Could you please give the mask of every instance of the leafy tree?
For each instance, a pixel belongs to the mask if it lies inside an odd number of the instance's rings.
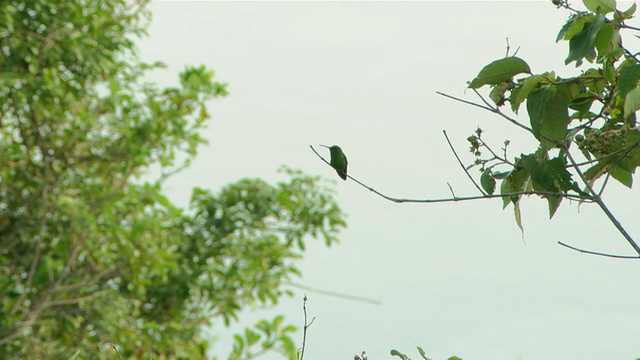
[[[624,47],[621,34],[625,30],[640,31],[627,23],[637,10],[635,4],[623,11],[617,9],[615,0],[582,0],[587,11],[577,11],[565,0],[552,0],[555,5],[569,10],[572,14],[561,29],[555,41],[569,41],[569,53],[564,63],[582,67],[581,75],[568,78],[558,77],[554,71],[533,74],[525,61],[513,55],[499,59],[484,67],[468,85],[484,102],[476,105],[500,115],[511,123],[528,132],[538,141],[538,147],[530,153],[508,158],[506,149],[509,143],[505,142],[502,154],[497,153],[483,141],[481,128],[468,139],[476,159],[474,165],[481,169],[480,183],[485,196],[493,196],[497,191],[497,182],[501,182],[499,192],[505,207],[513,204],[517,223],[522,228],[519,204],[524,195],[537,195],[547,200],[550,218],[555,214],[563,199],[597,204],[640,256],[640,247],[609,210],[602,197],[609,179],[613,179],[628,187],[632,186],[633,175],[640,164],[640,134],[635,113],[640,109],[640,61],[636,54]],[[506,107],[517,115],[525,102],[529,123],[524,124],[501,110]],[[476,90],[489,86],[488,100]]]
[[[4,1],[0,6],[0,100],[0,359],[27,359],[114,358],[112,343],[123,358],[204,359],[208,343],[199,335],[202,325],[217,319],[230,323],[245,306],[275,304],[283,293],[282,282],[300,274],[293,261],[301,257],[307,237],[322,238],[328,246],[336,241],[337,232],[345,226],[344,215],[334,201],[330,190],[315,178],[285,168],[289,180],[272,185],[258,179],[245,179],[229,185],[215,193],[195,188],[189,209],[176,208],[162,193],[163,181],[189,163],[199,145],[206,141],[199,135],[209,115],[206,102],[226,94],[225,85],[213,80],[214,73],[203,66],[186,68],[179,76],[179,87],[160,88],[144,81],[145,72],[163,65],[142,63],[135,53],[134,38],[144,35],[149,18],[145,0],[79,1],[54,0]],[[278,316],[238,335],[231,359],[275,349],[295,359],[296,349],[289,335],[293,329]],[[152,165],[162,170],[162,176],[152,181],[142,177]]]
[[[585,250],[560,242],[564,246],[584,253],[620,258],[640,259],[640,247],[606,205],[603,195],[611,179],[631,188],[635,171],[640,165],[640,129],[635,115],[640,108],[640,59],[636,53],[623,46],[622,32],[639,32],[640,28],[628,24],[635,14],[635,3],[625,10],[619,10],[615,0],[582,0],[587,11],[576,10],[565,0],[552,0],[553,4],[570,12],[570,17],[559,32],[556,41],[568,41],[570,51],[564,63],[581,67],[580,75],[563,79],[553,70],[534,74],[526,61],[514,55],[498,59],[485,66],[468,85],[481,101],[475,102],[438,92],[442,96],[492,112],[520,130],[527,131],[537,142],[537,147],[530,152],[514,156],[508,155],[509,140],[497,146],[486,143],[482,137],[483,130],[479,128],[468,138],[475,161],[466,167],[444,132],[445,137],[460,164],[479,192],[477,196],[454,196],[447,198],[415,199],[389,197],[349,175],[350,179],[385,199],[398,203],[436,203],[498,198],[502,199],[504,207],[513,206],[516,223],[522,229],[520,202],[526,196],[539,196],[547,201],[551,218],[564,200],[596,204],[632,247],[637,255],[616,255]],[[479,180],[468,171],[474,167],[480,170]],[[523,122],[517,117],[525,109],[528,119]]]

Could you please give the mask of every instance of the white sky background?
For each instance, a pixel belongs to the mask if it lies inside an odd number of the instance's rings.
[[[215,70],[217,80],[229,83],[230,96],[211,103],[212,120],[205,134],[211,144],[203,148],[192,166],[169,181],[167,192],[178,204],[187,205],[193,186],[216,189],[244,177],[258,177],[273,181],[284,179],[275,170],[283,164],[339,181],[334,171],[319,160],[307,146],[320,143],[341,145],[348,157],[350,174],[390,196],[424,198],[449,197],[448,181],[459,197],[478,193],[457,164],[441,132],[445,129],[465,162],[472,161],[465,138],[479,125],[497,149],[506,138],[512,140],[511,155],[534,151],[532,139],[497,116],[438,96],[436,90],[475,100],[472,92],[465,93],[466,84],[484,65],[505,55],[505,37],[536,74],[551,69],[565,76],[577,73],[573,67],[563,67],[569,44],[553,42],[568,13],[545,2],[376,2],[372,3],[310,2],[248,2],[152,2],[153,19],[149,38],[140,42],[141,55],[148,61],[163,60],[170,68],[154,73],[152,79],[162,85],[176,85],[178,72],[187,64],[204,65]],[[456,354],[465,359],[630,359],[640,357],[639,262],[586,256],[558,246],[556,240],[599,251],[632,255],[632,250],[596,206],[563,204],[552,221],[548,221],[546,202],[532,198],[522,202],[526,245],[513,219],[512,207],[502,211],[502,200],[428,205],[400,205],[383,200],[353,182],[337,182],[338,202],[350,216],[340,244],[327,250],[321,241],[311,241],[301,266],[304,285],[380,300],[379,306],[308,293],[308,313],[316,319],[308,334],[305,360],[351,359],[365,349],[371,359],[390,359],[389,349],[396,348],[417,359],[416,345],[436,360]],[[611,184],[606,200],[629,232],[640,239],[640,225],[637,220],[638,191]],[[302,291],[296,290],[296,298],[285,299],[273,310],[247,311],[242,326],[283,312],[288,322],[302,326]],[[216,328],[215,354],[223,359],[229,351],[231,337],[241,326]],[[627,33],[624,44],[638,50],[640,41]]]

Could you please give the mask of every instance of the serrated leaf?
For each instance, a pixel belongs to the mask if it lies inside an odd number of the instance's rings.
[[[628,117],[636,111],[640,109],[640,87],[638,87],[630,91],[629,91],[625,98],[624,111],[624,117]]]
[[[469,85],[469,88],[476,89],[486,85],[497,85],[511,79],[516,75],[522,73],[531,73],[530,67],[528,65],[525,61],[517,57],[508,57],[494,61],[483,68],[476,77]]]
[[[595,13],[602,14],[612,12],[616,10],[616,0],[583,0],[585,7],[589,10]]]
[[[492,170],[488,169],[483,172],[482,173],[480,180],[481,180],[481,184],[483,188],[489,195],[493,195],[495,191],[496,183],[495,179],[491,176],[491,171]]]
[[[595,49],[596,37],[603,25],[605,21],[604,15],[599,15],[591,22],[585,23],[581,32],[572,37],[569,44],[569,54],[564,64],[568,64],[575,60],[576,63],[576,67],[581,65],[584,58],[591,59],[596,56]]]

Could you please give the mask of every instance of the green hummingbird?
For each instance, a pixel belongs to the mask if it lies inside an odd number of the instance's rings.
[[[347,177],[347,163],[348,165],[347,159],[344,153],[340,147],[336,145],[330,147],[325,145],[319,145],[329,149],[331,157],[330,164],[336,171],[339,177],[346,181]]]

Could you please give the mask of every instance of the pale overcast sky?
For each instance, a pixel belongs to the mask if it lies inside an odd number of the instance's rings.
[[[211,104],[212,121],[205,135],[210,141],[190,168],[169,181],[168,193],[178,204],[186,205],[194,185],[214,189],[244,177],[258,177],[273,181],[283,179],[275,171],[283,164],[335,180],[338,176],[309,150],[309,144],[340,144],[348,156],[352,175],[390,196],[424,198],[449,197],[448,182],[459,196],[477,193],[457,164],[441,133],[446,130],[467,164],[472,161],[465,138],[479,125],[496,148],[506,139],[511,139],[511,154],[534,151],[529,137],[492,114],[437,96],[437,90],[474,100],[466,85],[484,65],[505,55],[506,37],[535,73],[554,69],[562,76],[577,73],[573,67],[564,67],[568,43],[555,43],[555,36],[569,14],[547,2],[173,2],[152,2],[153,19],[149,37],[139,44],[144,60],[163,60],[169,68],[153,74],[153,80],[165,85],[177,83],[177,74],[186,64],[205,65],[215,70],[217,80],[228,83],[230,95]],[[633,255],[632,250],[595,206],[563,204],[552,222],[548,220],[546,202],[533,198],[523,201],[525,243],[513,219],[512,207],[503,211],[501,200],[449,204],[407,205],[389,203],[351,181],[335,183],[340,205],[348,214],[348,229],[341,234],[341,244],[327,250],[319,241],[313,242],[300,265],[307,286],[380,300],[379,306],[309,293],[308,312],[316,319],[308,334],[305,360],[350,359],[365,349],[371,359],[390,359],[389,350],[396,347],[418,360],[415,346],[421,346],[433,360],[455,355],[467,359],[634,359],[640,356],[640,313],[639,262],[601,258],[572,252],[555,244],[558,240],[594,250]],[[275,309],[248,311],[240,324],[228,329],[216,326],[214,352],[222,359],[228,354],[232,333],[259,318],[285,313],[287,321],[302,326],[302,291],[296,290],[296,298],[285,299]],[[605,199],[630,233],[640,239],[640,224],[637,220],[638,191],[612,184]],[[624,43],[636,50],[640,41],[627,33]]]

